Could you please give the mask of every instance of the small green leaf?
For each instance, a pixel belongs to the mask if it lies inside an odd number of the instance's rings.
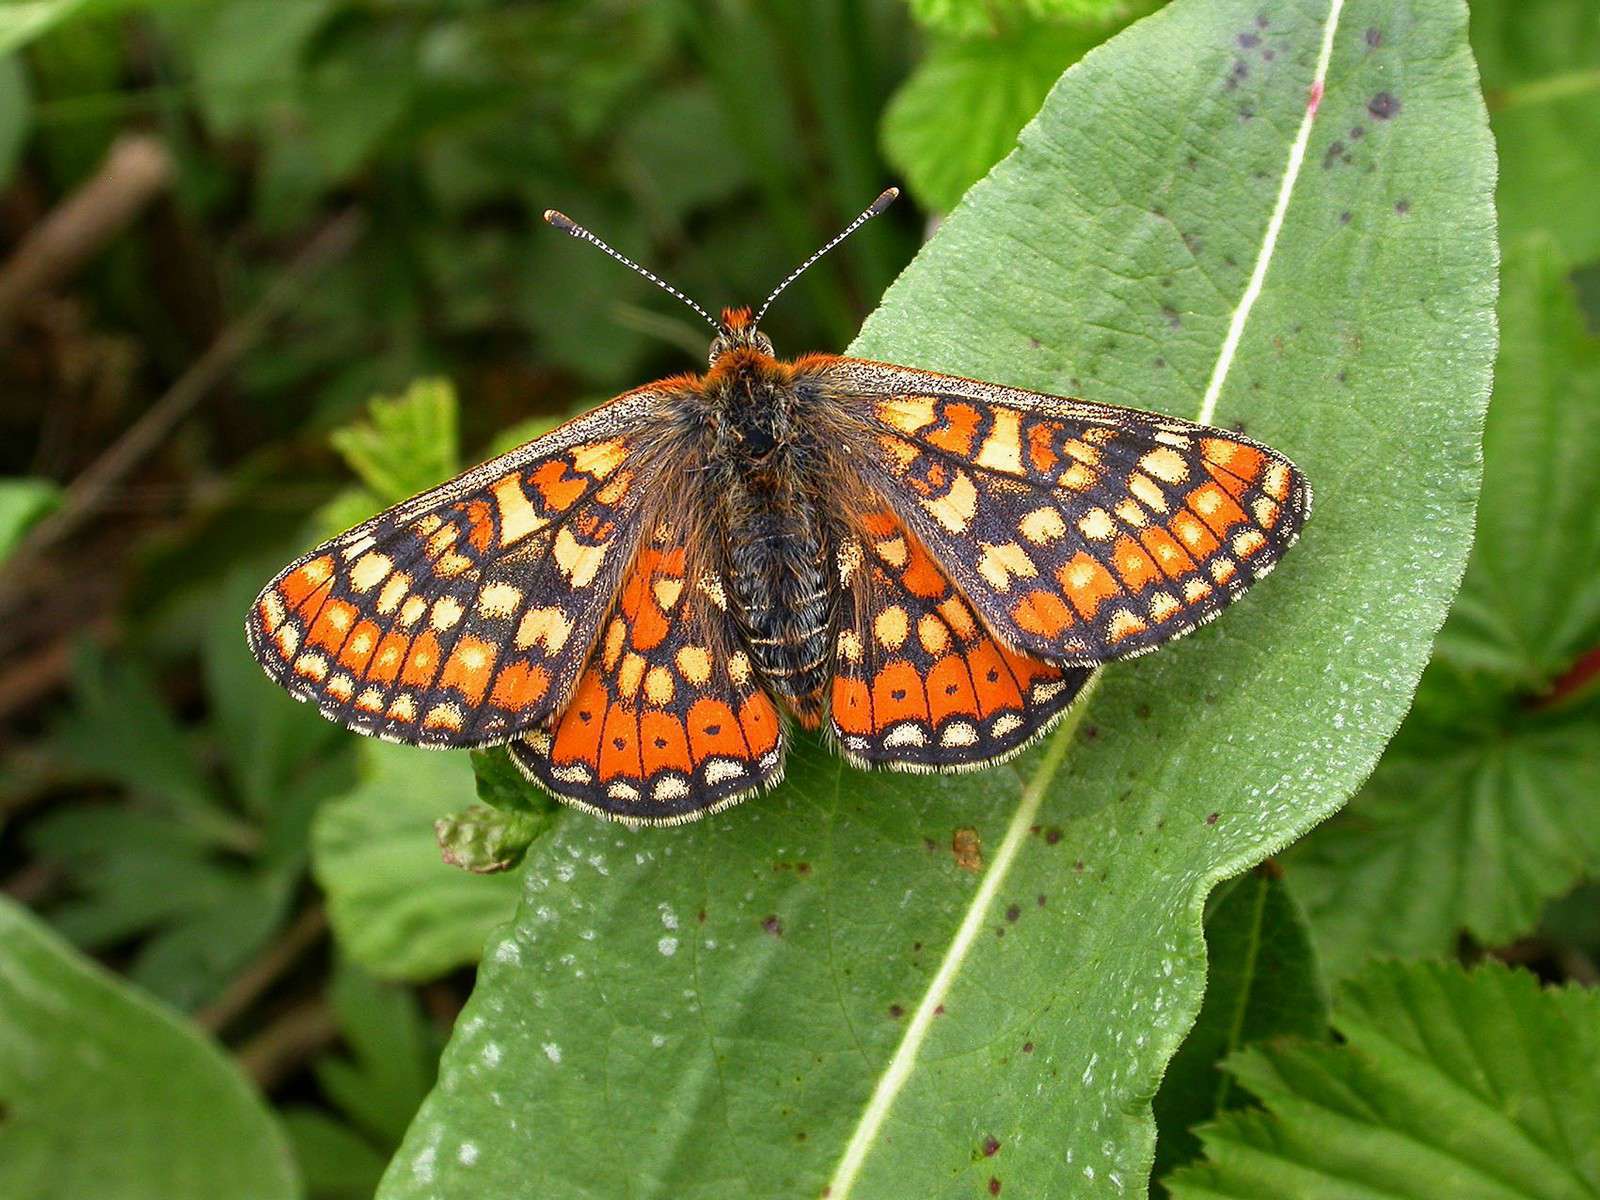
[[[477,796],[484,804],[508,812],[529,814],[558,812],[557,801],[530,782],[513,763],[504,749],[498,747],[471,752]]]
[[[518,887],[512,874],[480,879],[444,864],[431,827],[435,818],[467,807],[474,799],[473,774],[466,757],[364,740],[359,752],[365,778],[353,791],[324,805],[313,826],[313,870],[328,899],[330,920],[342,945],[357,963],[384,979],[429,979],[478,959],[487,933],[510,916]]]
[[[1328,1002],[1304,917],[1270,863],[1219,887],[1208,903],[1205,928],[1209,969],[1204,1002],[1193,1028],[1169,1066],[1153,1103],[1158,1130],[1155,1169],[1157,1176],[1198,1155],[1200,1142],[1192,1130],[1218,1113],[1248,1103],[1249,1097],[1222,1069],[1223,1060],[1245,1046],[1283,1035],[1322,1036],[1328,1020]]]
[[[444,861],[472,873],[491,874],[507,871],[519,865],[532,842],[549,824],[549,817],[506,811],[486,805],[474,805],[463,811],[435,821],[435,833]]]
[[[1064,70],[1117,30],[1115,25],[1025,23],[991,37],[939,39],[891,101],[882,119],[883,152],[921,204],[938,212],[949,211],[971,185],[1014,148],[1019,131],[1035,113]]]
[[[415,381],[402,396],[375,399],[369,404],[367,421],[342,428],[330,434],[330,442],[383,505],[395,504],[438,483],[458,471],[460,454],[457,421],[458,405],[454,388],[448,380],[435,379]]]
[[[1326,967],[1334,976],[1351,973],[1371,954],[1446,956],[1462,928],[1488,944],[1503,943],[1533,928],[1543,903],[1600,868],[1600,696],[1577,696],[1571,704],[1553,705],[1540,698],[1565,669],[1600,643],[1600,573],[1571,569],[1574,562],[1600,562],[1600,475],[1592,465],[1600,459],[1600,339],[1584,327],[1566,271],[1548,238],[1515,241],[1507,250],[1501,302],[1502,347],[1485,438],[1486,465],[1478,534],[1467,574],[1408,719],[1374,775],[1349,808],[1286,855],[1290,884],[1307,910]]]
[[[1345,1040],[1341,1045],[1288,1041],[1255,1047],[1231,1062],[1236,1078],[1266,1105],[1266,1110],[1229,1114],[1201,1133],[1209,1161],[1180,1171],[1168,1181],[1174,1200],[1323,1200],[1330,1197],[1385,1197],[1391,1200],[1575,1200],[1600,1194],[1600,992],[1575,987],[1542,991],[1534,975],[1493,964],[1469,972],[1445,964],[1383,964],[1365,972],[1341,992],[1333,1024]]]
[[[76,1200],[93,1197],[159,1200],[291,1200],[300,1193],[288,1149],[264,1104],[235,1065],[191,1024],[86,960],[15,903],[0,896],[0,1194],[11,1200]]]
[[[60,498],[60,489],[51,481],[28,478],[9,478],[0,480],[0,564],[10,554],[34,523],[56,506]],[[0,156],[0,176],[4,169],[3,156]],[[4,79],[0,77],[0,90],[4,85]],[[1,69],[6,60],[0,60]],[[4,115],[0,114],[0,124]]]
[[[1043,21],[1111,21],[1124,16],[1134,5],[1128,0],[909,0],[911,12],[921,24],[945,33],[963,36],[989,34],[1013,24]]]

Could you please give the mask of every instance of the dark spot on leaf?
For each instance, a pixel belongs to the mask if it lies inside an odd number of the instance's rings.
[[[1405,199],[1398,200],[1394,206],[1396,214],[1405,215],[1410,211],[1410,205],[1409,200]]]
[[[1038,338],[1030,336],[1029,341],[1030,347],[1033,349],[1041,349],[1042,343]]]
[[[942,1016],[945,1011],[945,1007],[941,1002],[934,1010],[933,1016]]]
[[[1256,115],[1254,111],[1253,105],[1245,104],[1240,106],[1238,112],[1238,116],[1241,123],[1247,122],[1253,119]]]
[[[1259,29],[1266,29],[1269,25],[1269,18],[1264,14],[1260,14],[1256,19],[1256,24]]]
[[[1341,212],[1339,218],[1340,224],[1345,225],[1349,224],[1352,219],[1352,213],[1347,210]]]
[[[1037,895],[1036,900],[1037,906],[1044,909],[1047,905],[1047,896],[1042,893]]]
[[[1151,208],[1152,215],[1163,220],[1166,214],[1163,207],[1155,206]]]
[[[1399,100],[1388,91],[1381,91],[1373,96],[1366,107],[1373,117],[1382,120],[1386,120],[1393,117],[1399,112],[1401,105]]]
[[[1030,1054],[1034,1051],[1034,1045],[1031,1041],[1023,1042],[1022,1048],[1022,1052]]]
[[[1259,45],[1261,40],[1258,34],[1251,32],[1245,32],[1239,34],[1237,38],[1238,45],[1244,49],[1250,49]]]
[[[1224,264],[1229,267],[1236,267],[1237,263],[1235,259],[1232,255],[1226,255],[1223,259]]]
[[[912,948],[914,953],[919,953],[922,949],[922,943],[920,941],[914,942]]]
[[[1068,380],[1070,388],[1076,389],[1081,386],[1079,378],[1073,377]]]
[[[1262,59],[1269,62],[1275,60],[1275,52],[1272,48],[1267,48],[1262,51]]]
[[[1153,361],[1153,366],[1158,369],[1165,368],[1167,364],[1165,358],[1157,356]]]
[[[899,1003],[891,1004],[888,1008],[888,1012],[891,1017],[898,1020],[904,1015],[904,1009]]]
[[[798,1131],[796,1134],[796,1140],[802,1142],[806,1141],[808,1136],[805,1131]]]
[[[1341,370],[1336,377],[1339,383],[1343,384],[1347,383],[1347,371]]]
[[[1100,732],[1097,726],[1093,725],[1087,725],[1083,727],[1082,736],[1085,740],[1094,740],[1098,738]]]
[[[1080,873],[1085,870],[1085,864],[1083,860],[1079,859],[1074,861],[1074,871]]]
[[[956,867],[974,873],[980,872],[983,866],[981,843],[977,830],[970,827],[959,827],[952,833],[951,848]]]
[[[1152,713],[1152,709],[1148,703],[1142,702],[1135,706],[1134,715],[1141,720],[1148,720]]]
[[[1001,1192],[1001,1182],[997,1177],[991,1176],[988,1181],[988,1191],[991,1196],[998,1196]]]
[[[1053,846],[1060,842],[1063,833],[1059,827],[1052,826],[1046,830],[1044,836],[1046,844]]]
[[[1014,923],[1019,920],[1021,911],[1020,906],[1014,903],[1006,908],[1005,917],[1008,922]]]
[[[1176,309],[1170,305],[1165,305],[1162,309],[1162,314],[1171,328],[1175,330],[1182,327],[1182,320],[1180,315]]]
[[[1198,165],[1198,158],[1192,155],[1187,157],[1186,162],[1187,169],[1192,170],[1196,169]]]
[[[1181,236],[1185,246],[1192,255],[1197,257],[1201,252],[1204,245],[1203,241],[1199,235],[1192,233],[1186,233]]]
[[[770,914],[761,921],[762,928],[769,934],[776,937],[781,937],[783,932],[783,924],[776,914]]]
[[[1004,926],[997,926],[995,930],[995,934],[997,938],[1004,938],[1006,931]]]
[[[1346,147],[1342,141],[1336,140],[1330,144],[1325,153],[1322,162],[1322,166],[1324,170],[1330,169],[1340,161],[1349,161],[1349,157],[1346,152]]]
[[[1220,813],[1213,811],[1207,815],[1204,822],[1208,825],[1215,825],[1219,818]]]
[[[809,874],[812,869],[808,861],[801,861],[796,864],[796,870],[797,874],[804,875]]]
[[[1364,127],[1358,125],[1351,128],[1348,136],[1354,140],[1358,140],[1364,137],[1365,132]]]
[[[1366,43],[1369,48],[1376,48],[1381,45],[1382,39],[1381,31],[1375,27],[1369,27],[1365,32],[1365,39]]]
[[[938,848],[938,844],[932,837],[924,837],[923,841],[925,850],[930,853],[935,852]]]
[[[699,923],[704,924],[707,918],[707,911],[702,907],[697,914],[697,919]]]
[[[987,1157],[992,1157],[999,1151],[1001,1144],[998,1139],[991,1135],[987,1135],[983,1140],[981,1147],[983,1155]]]
[[[1160,281],[1160,286],[1165,288],[1173,286],[1174,280],[1170,277],[1163,277]]]

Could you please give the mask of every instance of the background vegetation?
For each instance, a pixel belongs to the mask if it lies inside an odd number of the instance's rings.
[[[1465,550],[1489,342],[1477,325],[1495,254],[1469,203],[1490,162],[1446,108],[1478,103],[1450,67],[1452,2],[1347,7],[1344,36],[1369,59],[1354,119],[1312,145],[1315,212],[1359,240],[1284,236],[1326,294],[1265,301],[1256,390],[1224,410],[1311,467],[1324,537],[1231,640],[1226,627],[1109,680],[1058,754],[964,784],[858,776],[803,746],[787,790],[680,837],[633,841],[529,794],[495,756],[433,755],[359,742],[278,693],[248,659],[240,615],[262,580],[299,548],[635,382],[697,363],[707,338],[690,313],[536,220],[560,206],[709,305],[752,300],[893,178],[911,195],[813,271],[769,318],[780,351],[845,347],[936,224],[1015,142],[1067,65],[1160,6],[1150,0],[551,0],[34,0],[0,7],[0,889],[0,1195],[351,1197],[385,1194],[441,1194],[476,1170],[485,1196],[537,1177],[546,1194],[815,1194],[833,1166],[1020,806],[1044,805],[982,935],[994,979],[954,991],[942,1051],[905,1094],[917,1122],[856,1193],[894,1196],[894,1173],[937,1161],[939,1195],[1137,1193],[1146,1172],[1177,1196],[1331,1195],[1352,1182],[1392,1196],[1600,1195],[1600,422],[1600,17],[1586,0],[1475,0],[1469,29],[1498,156],[1499,340],[1471,559],[1402,728],[1348,807],[1286,850],[1282,842],[1343,802],[1400,716]],[[1232,261],[1226,204],[1281,158],[1302,98],[1246,115],[1236,98],[1271,76],[1270,38],[1319,21],[1325,4],[1204,5],[1186,0],[1108,48],[1051,98],[1026,147],[955,215],[865,330],[866,351],[1192,415],[1251,260]],[[1213,161],[1159,162],[1161,101],[1209,24],[1227,44]],[[1266,744],[1262,790],[1294,763],[1296,814],[1251,826],[1247,779],[1219,773],[1221,743]],[[1376,155],[1385,119],[1359,111],[1382,87],[1419,119],[1413,174]],[[1059,272],[992,284],[982,271],[1000,244]],[[1167,279],[1150,206],[1204,273]],[[1235,678],[1292,708],[1265,713],[1211,693]],[[1371,153],[1393,194],[1347,191]],[[1209,974],[1188,928],[1202,900]]]

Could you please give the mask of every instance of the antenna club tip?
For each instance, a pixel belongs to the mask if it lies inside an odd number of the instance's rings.
[[[543,214],[543,219],[557,229],[562,231],[571,233],[577,228],[576,223],[564,214],[555,209],[546,209]]]
[[[875,214],[880,212],[897,199],[900,194],[900,189],[894,185],[883,191],[876,199],[870,207],[870,211]]]

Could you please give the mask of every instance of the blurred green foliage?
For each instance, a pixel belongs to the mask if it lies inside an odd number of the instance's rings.
[[[370,1196],[424,1097],[485,939],[513,913],[518,872],[480,878],[442,862],[436,820],[458,858],[508,864],[553,821],[498,760],[360,745],[267,683],[243,648],[239,618],[262,578],[299,548],[648,376],[698,365],[709,334],[692,314],[612,262],[545,229],[540,212],[560,207],[709,306],[754,301],[895,175],[911,197],[816,267],[770,316],[780,352],[842,348],[919,243],[919,214],[942,217],[1010,148],[1065,68],[1158,4],[1151,0],[32,0],[0,8],[0,262],[100,171],[119,136],[148,135],[170,156],[173,185],[43,296],[0,322],[0,559],[217,339],[233,334],[317,231],[354,214],[361,236],[235,364],[193,417],[48,556],[11,560],[25,596],[0,618],[0,760],[0,881],[58,932],[9,903],[1,910],[0,1159],[7,1196],[81,1196],[81,1179],[126,1196]],[[1576,1148],[1595,1142],[1600,877],[1600,607],[1592,409],[1600,381],[1600,223],[1600,20],[1588,0],[1473,0],[1471,33],[1500,155],[1503,342],[1487,439],[1479,546],[1407,722],[1370,782],[1346,811],[1262,871],[1223,885],[1207,907],[1210,991],[1156,1101],[1158,1168],[1175,1195],[1311,1195],[1336,1141],[1391,1195],[1432,1195],[1407,1164],[1488,1153],[1519,1194],[1544,1195],[1557,1177],[1600,1186]],[[1439,1040],[1493,1049],[1491,1088]],[[219,1052],[213,1034],[256,1079],[270,1103]],[[1491,955],[1519,966],[1459,969]],[[1329,1015],[1324,979],[1344,980]]]

